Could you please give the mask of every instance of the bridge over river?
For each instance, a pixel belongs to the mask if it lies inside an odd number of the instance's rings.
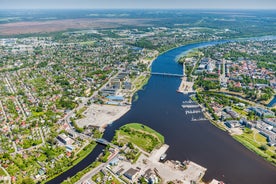
[[[185,77],[185,65],[183,62],[183,74],[168,73],[166,72],[151,72],[148,74],[155,75],[167,76],[176,77]]]
[[[154,72],[149,73],[152,75],[158,75],[167,76],[178,77],[182,77],[185,75],[181,74],[176,74],[168,73]]]

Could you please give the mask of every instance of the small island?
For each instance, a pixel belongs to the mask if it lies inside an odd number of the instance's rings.
[[[120,129],[116,131],[116,134],[113,140],[114,144],[121,146],[127,144],[129,145],[133,143],[134,144],[138,147],[145,151],[149,153],[155,148],[160,148],[164,143],[164,138],[161,134],[150,128],[144,125],[136,123],[132,123],[121,127]]]

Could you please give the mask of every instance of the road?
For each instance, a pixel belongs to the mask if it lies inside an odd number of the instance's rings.
[[[119,150],[117,148],[115,152],[112,156],[110,156],[109,160],[105,163],[103,163],[98,166],[87,173],[77,182],[74,184],[82,184],[88,181],[88,182],[93,183],[95,183],[91,180],[92,176],[93,176],[103,169],[110,164],[108,163],[119,154]]]
[[[2,103],[0,99],[0,106],[2,110],[5,117],[5,123],[7,120],[7,115],[5,111]]]
[[[19,107],[25,121],[26,119],[26,113],[24,109],[18,99],[18,96],[16,95],[15,94],[15,91],[9,80],[8,76],[6,76],[5,79],[7,84],[10,89],[10,90],[12,93],[13,95],[14,93],[16,102],[18,106]]]

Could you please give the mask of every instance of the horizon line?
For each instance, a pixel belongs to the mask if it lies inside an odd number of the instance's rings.
[[[0,8],[0,10],[276,10],[276,8]]]

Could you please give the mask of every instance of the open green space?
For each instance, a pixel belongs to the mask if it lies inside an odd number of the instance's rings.
[[[243,134],[241,135],[233,135],[234,139],[235,139],[241,143],[249,149],[254,152],[266,159],[268,161],[275,165],[276,165],[276,158],[275,147],[271,146],[267,146],[267,141],[265,137],[258,133],[254,131],[247,131],[247,129],[245,129]]]
[[[244,111],[246,110],[241,109],[236,106],[233,105],[232,108],[233,110],[237,112],[237,113],[241,115],[246,116],[248,115],[248,112]]]
[[[139,90],[140,89],[145,85],[146,85],[150,77],[147,75],[143,75],[139,76],[136,80],[135,78],[134,83],[135,89]]]
[[[164,145],[164,138],[161,134],[150,128],[144,125],[137,123],[131,123],[121,127],[118,131],[117,129],[116,134],[113,140],[114,144],[125,144],[129,142],[133,143],[141,149],[145,151],[150,152],[155,148],[160,147],[163,143]]]

